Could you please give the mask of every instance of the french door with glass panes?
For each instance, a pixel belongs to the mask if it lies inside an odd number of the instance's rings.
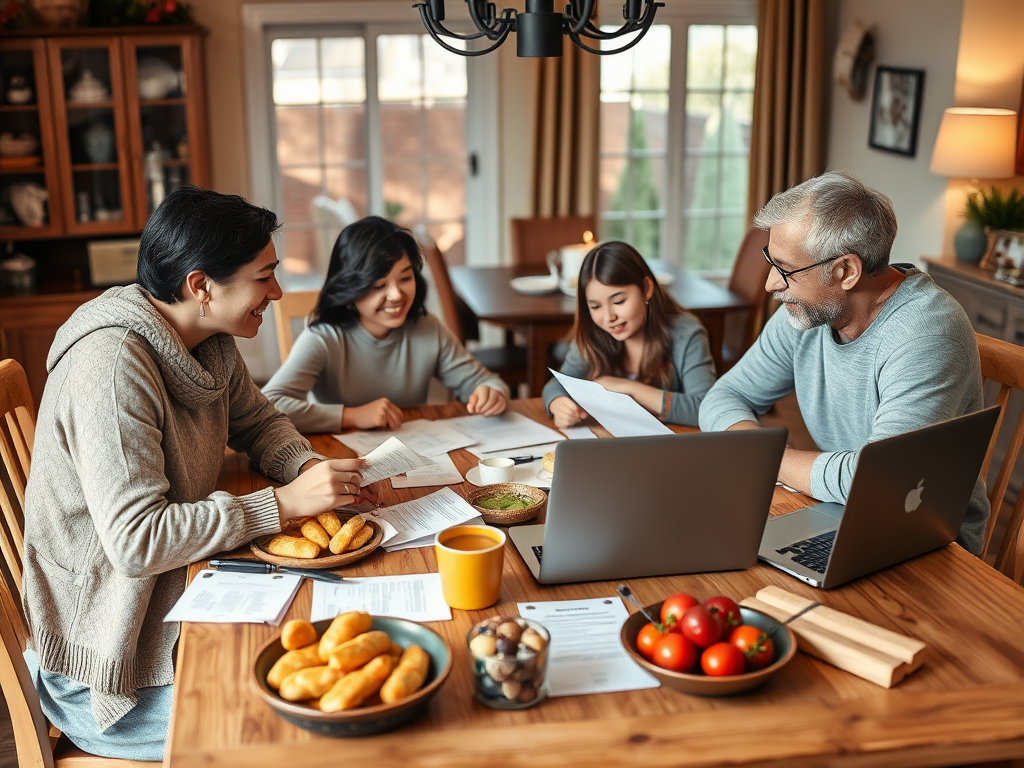
[[[286,290],[320,286],[336,236],[345,225],[370,214],[384,216],[438,243],[451,262],[459,263],[465,238],[467,185],[472,156],[467,147],[467,59],[444,51],[422,32],[360,26],[326,28],[269,28],[267,32],[272,78],[272,112],[276,209],[285,226],[278,247],[282,265],[279,275]]]

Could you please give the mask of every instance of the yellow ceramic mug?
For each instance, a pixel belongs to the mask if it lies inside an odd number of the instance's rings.
[[[461,525],[437,533],[435,540],[435,548],[444,599],[450,607],[465,610],[476,610],[488,607],[498,602],[500,598],[504,548],[507,535],[499,529],[483,526]]]

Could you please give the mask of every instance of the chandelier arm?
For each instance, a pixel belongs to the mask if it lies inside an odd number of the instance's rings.
[[[413,7],[419,9],[421,20],[428,32],[433,29],[439,34],[455,39],[464,40],[474,40],[485,36],[491,37],[486,31],[482,31],[474,33],[464,34],[454,32],[448,29],[441,23],[432,19],[429,15],[426,10],[427,3],[416,3]]]
[[[441,39],[434,27],[424,21],[427,31],[437,44],[449,52],[466,57],[475,57],[487,54],[497,49],[505,40],[512,30],[512,26],[506,26],[494,43],[489,48],[478,50],[465,50],[453,47]]]
[[[569,30],[573,34],[579,34],[586,26],[590,24],[590,18],[594,10],[595,0],[571,0],[570,8],[574,11],[579,10],[579,21]]]
[[[501,33],[501,26],[506,25],[512,21],[509,17],[511,9],[504,9],[501,20],[496,20],[494,25],[489,24],[485,19],[480,16],[476,0],[466,0],[471,18],[476,27],[491,40],[496,40]]]
[[[595,40],[610,40],[643,28],[642,36],[653,23],[657,8],[665,6],[663,2],[653,2],[649,0],[646,6],[643,18],[639,20],[626,21],[619,29],[611,32],[605,32],[601,30],[588,20],[584,30],[578,34]],[[585,50],[594,51],[589,48]]]
[[[638,44],[643,38],[653,23],[654,17],[654,13],[650,12],[645,15],[639,34],[633,40],[619,48],[612,50],[595,49],[582,42],[578,34],[569,33],[570,39],[579,47],[585,51],[599,55],[612,55],[626,51]],[[660,3],[654,3],[647,7],[649,12],[653,8],[663,5]]]

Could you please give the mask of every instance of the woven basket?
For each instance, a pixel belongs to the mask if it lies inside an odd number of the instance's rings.
[[[539,488],[525,484],[513,483],[502,483],[480,487],[471,491],[467,499],[481,515],[484,521],[489,524],[508,525],[519,523],[534,519],[545,507],[547,500],[547,494]],[[506,493],[511,494],[533,503],[527,507],[509,510],[491,510],[478,507],[477,503],[494,496]]]

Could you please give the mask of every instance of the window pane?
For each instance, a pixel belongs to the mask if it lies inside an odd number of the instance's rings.
[[[687,62],[687,88],[720,88],[722,81],[724,32],[724,26],[693,25],[689,27]]]
[[[731,216],[720,218],[719,255],[717,267],[722,270],[731,270],[741,241],[749,225],[746,218],[745,213],[741,215]]]
[[[664,153],[667,149],[668,119],[668,94],[639,94],[633,97],[632,107],[634,112],[633,150],[649,150]]]
[[[273,101],[277,104],[317,104],[320,100],[319,74],[317,70],[317,41],[313,39],[276,39],[271,42],[271,56],[273,71]]]
[[[616,194],[618,190],[628,183],[628,166],[625,158],[607,158],[600,161],[600,207],[602,211],[623,211],[626,200],[624,194]]]
[[[444,254],[445,262],[450,266],[465,264],[464,244],[465,228],[461,221],[434,224],[427,226],[427,233],[437,244]]]
[[[386,217],[406,226],[410,227],[423,220],[423,188],[421,167],[418,162],[387,163],[384,168],[384,205]]]
[[[717,94],[691,94],[687,96],[686,102],[687,122],[687,150],[717,151],[718,144],[721,96]]]
[[[467,76],[465,59],[459,55],[448,52],[424,36],[418,37],[423,47],[425,76],[425,84],[424,93],[427,98],[440,99],[465,99],[467,94]]]
[[[287,106],[276,108],[277,128],[277,142],[278,162],[282,167],[320,162],[320,112],[318,107],[303,107]]]
[[[426,111],[427,143],[426,152],[431,155],[454,156],[464,157],[466,153],[466,139],[465,135],[466,109],[465,102],[436,103]]]
[[[430,162],[427,166],[428,191],[427,218],[433,220],[457,219],[463,215],[466,206],[465,195],[465,180],[466,170],[464,162],[454,163]]]
[[[363,103],[366,99],[365,72],[365,44],[363,39],[358,37],[326,38],[321,40],[321,60],[323,101],[329,103]]]
[[[684,192],[684,210],[690,211],[696,209],[717,209],[719,160],[714,156],[703,157],[695,156],[687,158],[688,177]]]
[[[721,177],[721,207],[727,209],[734,209],[740,212],[745,211],[747,202],[749,160],[747,156],[722,157],[720,169]]]
[[[421,110],[417,105],[389,103],[380,105],[380,136],[383,156],[388,159],[393,158],[418,157],[422,151],[420,126]]]
[[[281,187],[283,208],[279,213],[281,220],[290,226],[303,225],[308,225],[312,223],[311,212],[311,203],[313,198],[321,193],[322,173],[319,167],[300,167],[283,169],[281,176]]]
[[[281,270],[285,275],[310,276],[319,269],[317,235],[315,230],[295,228],[286,228],[277,236],[276,245],[281,263]],[[326,265],[323,272],[326,274]]]
[[[725,87],[732,88],[753,89],[756,63],[757,41],[757,33],[756,26],[750,25],[738,25],[726,27],[726,36]]]
[[[365,109],[362,105],[354,106],[328,106],[323,108],[324,126],[325,133],[324,154],[326,163],[338,163],[365,160],[367,154],[365,128]]]
[[[631,113],[630,104],[627,96],[623,95],[606,96],[602,94],[600,109],[600,154],[623,154],[627,151],[628,127]]]
[[[660,258],[662,253],[661,244],[661,235],[662,223],[660,219],[650,220],[634,219],[631,243],[644,258]]]
[[[326,194],[337,203],[334,207],[334,214],[339,218],[346,217],[353,220],[369,215],[370,209],[368,202],[367,183],[367,173],[365,168],[328,168],[325,173],[326,183]],[[344,220],[343,225],[351,222]],[[347,210],[350,205],[352,210]]]
[[[655,90],[666,91],[669,87],[671,31],[667,25],[654,25],[635,48],[635,59],[634,88],[638,90]]]
[[[377,38],[378,50],[378,95],[381,102],[409,101],[420,100],[423,96],[423,72],[420,35],[382,35]]]
[[[687,266],[691,269],[702,271],[717,269],[717,220],[712,218],[700,218],[688,220],[684,252]]]
[[[722,118],[724,129],[722,146],[726,149],[742,149],[749,152],[752,115],[753,93],[740,93],[732,94],[728,93],[723,96],[723,107]]]
[[[607,58],[601,58],[601,88],[602,94],[627,93],[631,90],[632,82],[634,48],[622,53],[613,55],[609,58],[614,62],[615,66],[611,66]],[[602,41],[602,48],[609,47],[608,41]],[[608,26],[601,29],[610,29]]]

